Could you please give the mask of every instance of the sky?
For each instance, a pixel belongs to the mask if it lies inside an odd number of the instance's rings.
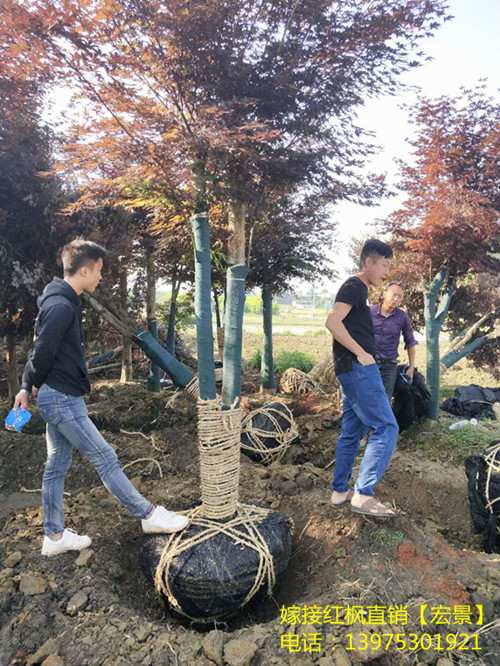
[[[499,87],[500,52],[500,0],[450,0],[450,13],[456,18],[444,24],[432,37],[421,42],[422,50],[433,59],[403,76],[401,80],[408,85],[419,87],[421,94],[430,97],[458,94],[461,86],[473,86],[482,78],[488,78],[488,91],[495,96]],[[406,139],[412,135],[412,129],[408,121],[408,113],[399,107],[404,103],[412,103],[416,98],[416,92],[412,91],[398,96],[369,100],[359,113],[359,125],[375,133],[374,141],[382,148],[367,166],[367,172],[385,173],[389,185],[397,185],[396,158],[411,161],[410,147]],[[337,206],[333,216],[338,226],[338,245],[335,254],[335,264],[340,278],[332,283],[325,283],[325,288],[336,290],[340,282],[347,277],[350,263],[347,253],[349,238],[371,236],[371,226],[378,219],[382,219],[396,209],[402,197],[387,198],[379,206],[367,207],[347,203]]]

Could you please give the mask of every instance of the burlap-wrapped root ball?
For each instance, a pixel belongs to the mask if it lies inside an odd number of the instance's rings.
[[[191,522],[185,530],[173,535],[151,535],[144,538],[141,559],[143,569],[171,609],[193,621],[206,622],[235,613],[259,593],[271,594],[276,582],[287,567],[291,553],[293,524],[285,514],[239,502],[241,408],[224,409],[218,399],[210,400],[198,400],[198,432],[202,504],[188,512]]]
[[[484,534],[483,547],[487,553],[500,552],[500,441],[486,449],[483,455],[472,455],[465,460],[465,469],[468,480],[468,492],[473,531],[477,534]]]
[[[289,368],[281,375],[280,382],[280,392],[287,394],[297,394],[303,396],[309,394],[310,392],[318,390],[318,385],[307,373],[295,368]]]
[[[226,522],[203,519],[200,514],[201,506],[191,511],[192,523],[185,531],[174,535],[145,535],[141,555],[141,565],[148,579],[153,582],[170,609],[189,619],[201,622],[209,622],[235,613],[257,595],[271,595],[274,586],[286,569],[291,555],[292,543],[292,524],[290,518],[282,513],[246,505],[240,505],[236,516]]]
[[[298,429],[291,411],[284,403],[277,401],[271,401],[252,411],[243,419],[241,429],[241,449],[252,460],[268,464],[281,459],[290,445],[299,440]]]

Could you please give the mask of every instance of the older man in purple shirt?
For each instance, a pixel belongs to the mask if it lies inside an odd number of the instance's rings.
[[[413,381],[415,366],[415,347],[417,343],[414,337],[412,325],[408,316],[399,306],[403,300],[403,291],[399,284],[391,283],[384,291],[382,304],[371,306],[370,310],[374,331],[376,350],[376,361],[379,366],[384,386],[389,399],[391,401],[397,377],[397,370],[398,350],[401,333],[402,332],[408,357],[409,366],[406,372],[409,382]]]

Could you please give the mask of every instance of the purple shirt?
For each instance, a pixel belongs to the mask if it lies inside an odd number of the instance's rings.
[[[396,361],[398,356],[398,349],[401,332],[405,342],[405,349],[415,346],[417,342],[414,337],[412,326],[409,317],[404,311],[399,308],[395,308],[389,315],[385,316],[381,313],[381,305],[372,305],[370,309],[374,332],[377,356],[381,358]]]

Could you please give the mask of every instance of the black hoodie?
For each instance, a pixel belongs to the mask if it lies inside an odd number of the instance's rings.
[[[79,297],[72,287],[62,279],[55,277],[45,288],[37,302],[39,310],[35,325],[34,347],[23,372],[22,387],[30,391],[33,386],[38,388],[45,383],[60,392],[75,396],[81,396],[90,391],[90,387],[84,353],[84,340],[81,319],[82,304]]]

